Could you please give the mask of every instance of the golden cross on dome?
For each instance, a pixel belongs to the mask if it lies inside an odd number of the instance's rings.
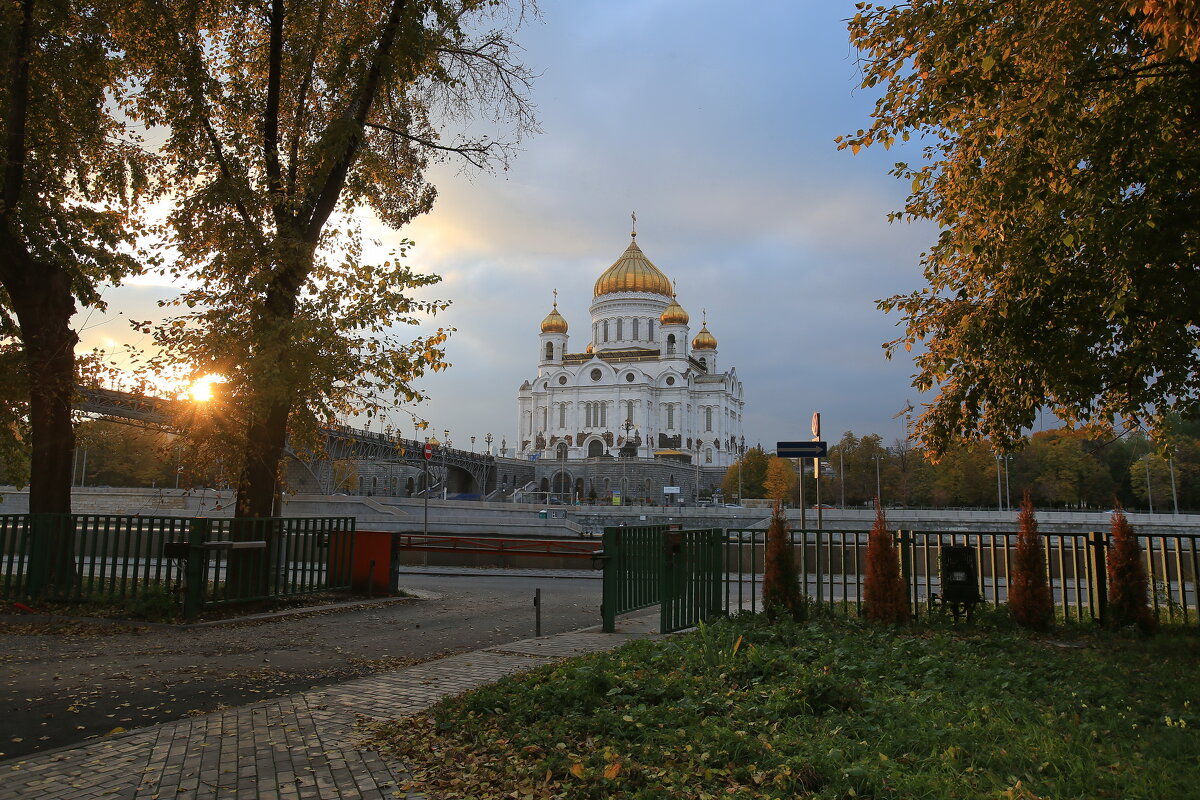
[[[706,326],[706,309],[702,308],[702,326]]]
[[[554,300],[553,303],[555,309],[557,305],[557,291],[556,287],[553,291]]]
[[[636,211],[633,211],[631,215],[632,221],[632,229],[631,236],[636,239]]]

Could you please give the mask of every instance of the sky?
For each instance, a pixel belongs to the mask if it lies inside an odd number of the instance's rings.
[[[429,173],[440,194],[433,211],[399,232],[368,223],[367,233],[385,243],[411,239],[410,264],[444,279],[426,294],[453,302],[435,323],[457,328],[446,348],[451,368],[415,384],[431,398],[413,411],[459,446],[482,448],[485,433],[514,446],[519,385],[536,375],[539,326],[558,289],[558,306],[569,325],[569,349],[580,352],[588,341],[593,282],[628,246],[632,211],[637,213],[638,244],[649,259],[677,283],[678,298],[698,331],[703,309],[719,345],[720,365],[735,368],[746,394],[744,433],[748,444],[810,438],[810,415],[822,412],[824,439],[837,440],[846,431],[881,434],[887,443],[904,435],[904,420],[892,416],[921,397],[910,387],[913,366],[906,353],[885,361],[882,343],[899,336],[898,317],[877,311],[875,300],[920,287],[919,255],[936,235],[931,225],[887,222],[887,214],[901,207],[908,187],[887,174],[895,161],[918,159],[917,145],[838,152],[834,138],[867,127],[876,95],[858,87],[857,55],[848,42],[845,20],[854,14],[854,2],[838,0],[733,3],[702,0],[542,0],[540,18],[525,22],[516,34],[523,62],[538,74],[532,93],[541,132],[526,138],[506,172],[467,172],[455,163],[439,164]],[[176,291],[153,277],[104,292],[110,311],[80,316],[83,348],[149,344],[125,322],[152,316],[154,302]],[[404,435],[413,435],[409,414],[400,409],[386,420]]]

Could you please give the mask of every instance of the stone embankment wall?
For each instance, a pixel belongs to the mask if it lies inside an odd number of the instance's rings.
[[[385,497],[302,495],[285,496],[284,516],[355,516],[360,529],[451,534],[545,537],[598,533],[604,526],[670,523],[687,527],[766,528],[769,511],[764,508],[675,508],[592,506],[551,506],[505,503],[429,500],[426,524],[426,502],[420,499]],[[231,491],[84,487],[73,491],[73,508],[76,513],[181,516],[231,516],[234,496]],[[889,527],[916,530],[990,532],[1016,531],[1017,512],[920,509],[888,510]],[[1039,528],[1046,533],[1108,530],[1111,518],[1107,512],[1038,511]],[[1200,533],[1200,515],[1129,513],[1129,520],[1142,534]],[[875,515],[867,509],[827,509],[823,511],[823,528],[833,530],[869,530]],[[27,512],[27,492],[0,486],[0,514]],[[816,528],[816,511],[805,510],[805,527]],[[794,528],[800,528],[800,510],[791,508],[789,515]]]

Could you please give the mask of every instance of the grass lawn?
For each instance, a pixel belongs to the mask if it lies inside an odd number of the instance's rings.
[[[614,652],[560,662],[445,701],[421,716],[374,727],[374,743],[401,760],[415,777],[413,787],[435,798],[1055,798],[1110,798],[1159,800],[1200,797],[1200,638],[1195,630],[1166,629],[1153,639],[1077,627],[1038,637],[1011,629],[998,611],[970,627],[928,626],[896,631],[845,618],[769,624],[763,617],[743,616],[662,641],[636,641]]]

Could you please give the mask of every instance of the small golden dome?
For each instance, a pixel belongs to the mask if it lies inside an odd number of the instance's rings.
[[[636,233],[632,241],[620,258],[598,278],[595,284],[594,297],[621,292],[641,292],[671,296],[672,288],[669,279],[647,259],[636,243]]]
[[[585,349],[586,354],[590,354],[594,352],[594,348],[593,344],[589,343]]]
[[[556,302],[553,309],[544,319],[541,324],[541,331],[544,333],[558,333],[563,334],[567,333],[568,325],[564,317],[558,312]]]
[[[673,296],[671,302],[660,316],[660,322],[664,325],[686,325],[690,319],[687,313]]]
[[[709,331],[705,324],[694,338],[691,345],[693,350],[715,350],[717,347],[717,340]]]

